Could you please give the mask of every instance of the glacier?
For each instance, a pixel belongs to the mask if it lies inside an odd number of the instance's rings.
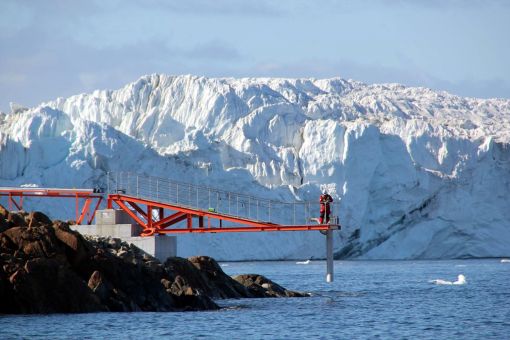
[[[152,74],[116,90],[101,90],[46,102],[32,108],[12,104],[12,112],[0,114],[0,186],[91,187],[104,185],[105,174],[110,171],[127,171],[199,184],[276,200],[317,201],[322,189],[326,187],[337,203],[342,229],[335,233],[335,257],[340,258],[383,259],[418,259],[510,256],[510,147],[510,100],[465,98],[444,92],[395,84],[368,84],[346,79],[214,78]],[[317,232],[286,232],[195,235],[178,236],[179,256],[208,255],[221,260],[261,260],[325,258],[325,237]],[[74,206],[51,200],[33,198],[25,202],[25,208],[44,211],[55,219],[73,216]]]

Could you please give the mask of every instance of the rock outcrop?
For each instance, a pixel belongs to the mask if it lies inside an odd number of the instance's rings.
[[[189,259],[179,258],[169,258],[164,264],[134,246],[113,238],[86,238],[69,228],[67,223],[60,221],[52,221],[41,212],[9,212],[0,205],[0,313],[49,313],[153,311],[210,310],[220,308],[212,299],[235,298],[303,296],[307,294],[291,292],[260,275],[242,275],[233,279],[224,273],[216,261],[210,257],[198,256]]]

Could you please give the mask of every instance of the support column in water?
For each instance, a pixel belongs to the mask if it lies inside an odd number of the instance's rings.
[[[331,283],[329,282],[333,282],[333,274],[334,269],[333,258],[333,231],[332,229],[328,229],[326,233],[326,247],[327,265],[327,269],[326,282]]]

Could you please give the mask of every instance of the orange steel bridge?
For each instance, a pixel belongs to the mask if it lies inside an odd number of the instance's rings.
[[[143,229],[142,236],[150,236],[156,234],[183,233],[194,233],[245,232],[282,231],[297,231],[316,230],[323,231],[339,229],[339,224],[317,224],[283,225],[270,222],[251,219],[239,216],[231,215],[208,210],[187,207],[174,204],[155,201],[131,196],[123,194],[110,194],[108,197],[108,208],[113,208],[113,203],[130,215]],[[178,224],[182,225],[185,220],[185,227],[174,227]]]
[[[319,202],[286,202],[263,199],[245,194],[237,193],[209,187],[174,181],[169,179],[160,178],[124,172],[107,173],[107,204],[110,209],[116,206],[123,210],[133,218],[143,229],[142,236],[148,236],[158,234],[183,233],[198,233],[288,231],[299,231],[316,230],[323,231],[340,229],[337,218],[332,218],[333,224],[317,224],[311,215],[319,214]]]
[[[22,187],[14,188],[0,187],[0,196],[4,196],[8,197],[8,204],[9,210],[13,210],[14,207],[19,210],[23,210],[24,198],[29,197],[71,198],[74,198],[76,207],[75,210],[75,220],[77,224],[81,224],[84,222],[91,224],[103,198],[103,195],[95,193],[93,189],[75,189],[53,188],[40,188]],[[80,204],[84,202],[82,207]],[[94,201],[96,202],[94,206]]]
[[[285,202],[262,199],[244,194],[236,193],[159,178],[120,172],[122,173],[108,173],[106,179],[107,189],[105,194],[92,189],[34,188],[0,188],[0,196],[8,196],[10,210],[15,207],[19,210],[23,210],[23,201],[25,197],[75,198],[76,224],[91,224],[102,201],[106,198],[107,208],[111,209],[115,206],[123,210],[143,228],[142,236],[150,236],[156,234],[187,233],[252,232],[277,231],[308,231],[313,230],[324,231],[341,229],[337,218],[332,217],[332,223],[319,224],[310,216],[319,212],[319,204],[314,202]]]

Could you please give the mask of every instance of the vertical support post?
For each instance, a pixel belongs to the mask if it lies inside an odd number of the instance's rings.
[[[153,207],[151,205],[147,205],[147,227],[150,229],[152,229],[153,221],[153,217],[152,213],[153,211]]]
[[[327,265],[327,269],[326,282],[330,283],[333,282],[334,269],[333,256],[333,231],[332,229],[328,229],[326,235],[326,247]]]
[[[79,199],[77,194],[75,194],[75,221],[77,222],[79,218],[78,212],[79,206]]]
[[[110,194],[110,172],[108,172],[106,173],[107,179],[106,179],[107,181],[107,194]]]

